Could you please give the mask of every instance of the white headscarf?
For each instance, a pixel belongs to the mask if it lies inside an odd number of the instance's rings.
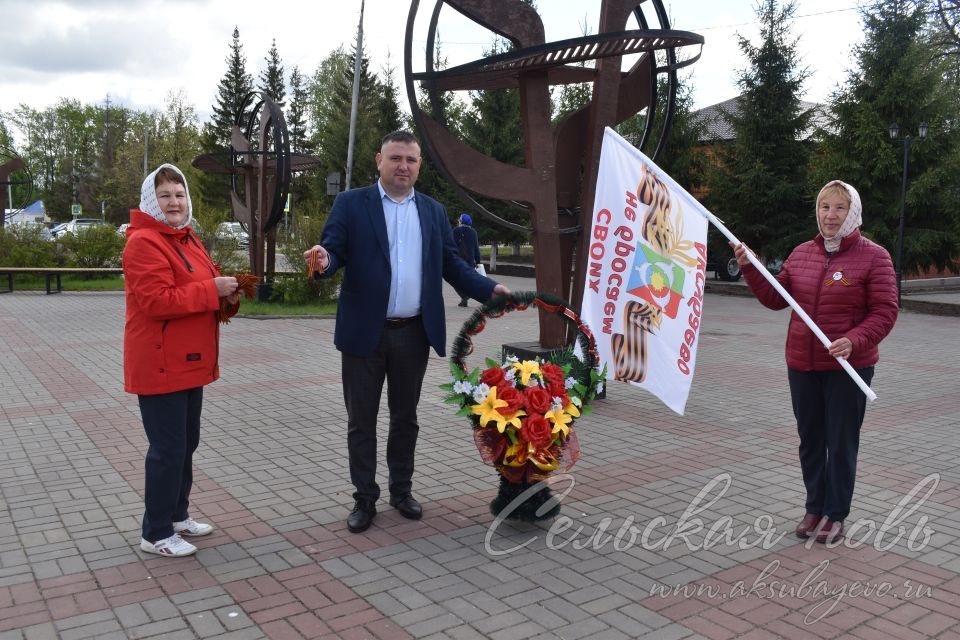
[[[170,226],[157,201],[155,181],[156,175],[160,170],[165,168],[173,170],[183,178],[184,186],[186,192],[187,210],[187,215],[183,223],[173,228],[181,229],[190,224],[192,220],[192,204],[186,179],[183,173],[174,165],[165,163],[158,167],[144,179],[141,189],[141,198],[139,209],[163,224]]]
[[[862,206],[859,194],[854,187],[839,180],[833,180],[825,185],[820,191],[816,199],[815,214],[819,230],[824,239],[824,244],[827,251],[832,253],[838,250],[843,239],[862,225]],[[828,188],[837,185],[843,187],[850,198],[850,204],[846,218],[835,236],[828,238],[824,236],[822,228],[820,228],[819,203],[824,191]]]

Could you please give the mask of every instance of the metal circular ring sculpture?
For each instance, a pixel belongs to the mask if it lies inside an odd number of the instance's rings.
[[[17,153],[8,147],[0,145],[0,211],[5,210],[8,202],[7,192],[15,186],[26,186],[25,193],[15,202],[16,206],[12,206],[10,216],[20,211],[30,203],[33,193],[33,177],[28,167]],[[21,172],[25,174],[25,179],[13,180],[12,173]],[[0,222],[5,222],[5,215]]]
[[[270,169],[265,176],[273,184],[272,195],[269,199],[269,211],[260,213],[262,219],[261,228],[263,233],[277,225],[282,217],[290,187],[292,172],[290,145],[289,137],[282,109],[265,92],[255,91],[247,94],[243,101],[235,119],[235,125],[241,129],[244,140],[231,140],[231,147],[234,153],[231,157],[232,166],[236,168],[243,164],[237,161],[238,155],[254,154],[267,156],[263,165]],[[238,172],[232,172],[231,177],[231,187],[236,194]],[[248,141],[259,140],[260,148],[256,151],[250,150]],[[243,114],[247,114],[245,123]]]
[[[662,152],[671,128],[676,101],[677,70],[696,61],[700,54],[678,63],[675,51],[677,47],[699,44],[702,50],[703,37],[689,32],[672,30],[662,0],[603,0],[602,13],[630,12],[640,28],[633,30],[607,30],[602,23],[600,32],[594,35],[548,43],[544,41],[543,26],[536,11],[520,0],[505,0],[494,6],[481,0],[436,0],[430,18],[423,71],[413,72],[412,49],[414,25],[419,9],[419,0],[412,0],[407,24],[404,57],[407,92],[413,119],[421,135],[424,146],[440,172],[453,186],[458,195],[475,210],[500,225],[520,232],[532,232],[534,228],[506,220],[490,211],[475,199],[473,192],[517,203],[530,201],[522,198],[504,197],[492,184],[502,184],[501,176],[490,182],[464,174],[465,164],[454,165],[456,152],[461,151],[447,125],[440,94],[444,90],[522,88],[527,80],[540,73],[546,76],[548,85],[596,81],[601,75],[596,68],[567,66],[575,63],[634,54],[641,54],[640,61],[610,91],[618,92],[623,105],[617,108],[614,122],[600,124],[613,126],[647,107],[648,115],[639,147],[645,147],[653,134],[657,114],[663,111],[662,124],[653,155],[654,160]],[[434,64],[438,22],[441,10],[446,5],[510,40],[514,48],[505,53],[439,71]],[[585,151],[582,144],[566,145],[576,153],[561,154],[560,142],[587,124],[591,103],[555,128],[557,178],[577,179]],[[580,209],[576,201],[560,192],[555,210],[570,212]],[[426,93],[433,117],[426,115],[418,104],[415,82],[419,82]],[[558,229],[559,234],[572,234],[581,231],[581,224],[571,224]],[[661,29],[649,29],[650,19],[643,8],[651,7]],[[658,77],[666,73],[666,96],[658,93]],[[658,67],[655,52],[665,50],[666,64]],[[489,171],[491,167],[474,165],[474,171]],[[536,144],[528,138],[526,145]]]

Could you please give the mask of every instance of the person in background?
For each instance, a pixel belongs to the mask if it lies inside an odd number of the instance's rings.
[[[815,537],[816,542],[831,542],[843,537],[843,523],[850,511],[854,489],[860,433],[867,398],[851,377],[843,370],[837,358],[846,359],[869,386],[879,357],[878,345],[892,329],[899,313],[895,273],[888,251],[861,235],[862,209],[858,192],[850,185],[835,179],[824,186],[817,196],[815,209],[819,235],[793,249],[776,278],[832,342],[826,349],[796,313],[791,315],[786,344],[789,387],[800,440],[799,455],[806,496],[806,513],[794,531],[799,538]],[[733,249],[751,290],[762,304],[772,309],[783,309],[789,305],[748,259],[742,243]]]
[[[470,215],[466,213],[462,213],[458,219],[458,226],[453,229],[453,237],[459,253],[462,259],[476,269],[481,264],[481,257],[477,232],[472,227],[472,220]],[[457,306],[464,307],[468,307],[468,296],[466,291],[457,290],[460,300]]]
[[[192,457],[199,443],[203,387],[218,378],[219,330],[217,315],[222,297],[230,303],[229,315],[234,315],[239,307],[238,283],[235,277],[221,276],[204,248],[191,231],[192,206],[185,177],[177,167],[164,163],[143,181],[139,209],[131,210],[126,245],[122,254],[126,300],[126,318],[124,336],[124,390],[138,396],[139,407],[149,446],[145,461],[145,510],[140,547],[145,552],[166,556],[187,556],[198,550],[182,536],[207,536],[214,527],[191,519],[188,509],[192,480]]]
[[[355,505],[347,520],[348,530],[355,533],[368,529],[375,515],[381,487],[376,483],[377,453],[377,418],[383,385],[386,379],[390,418],[386,457],[389,474],[390,504],[406,518],[419,519],[423,509],[412,493],[415,448],[418,436],[417,407],[431,346],[440,356],[445,355],[446,330],[442,289],[443,279],[477,300],[488,300],[493,294],[509,295],[508,288],[480,275],[458,255],[445,209],[436,200],[414,190],[422,161],[418,140],[409,132],[398,131],[384,136],[376,161],[380,177],[375,185],[338,194],[318,244],[303,254],[308,263],[316,265],[315,277],[329,277],[342,267],[344,272],[338,304],[334,341],[342,356],[342,378],[348,422],[347,429],[350,475],[355,488]]]

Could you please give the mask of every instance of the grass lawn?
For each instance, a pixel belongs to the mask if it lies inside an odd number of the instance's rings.
[[[108,276],[92,277],[81,275],[61,275],[61,281],[63,291],[103,291],[124,290],[124,283],[123,278],[119,276]],[[16,274],[13,279],[14,291],[46,290],[46,279],[43,275],[25,274]],[[55,279],[51,284],[55,288],[56,284]],[[1,286],[6,286],[5,282]]]
[[[257,316],[295,316],[318,315],[336,315],[336,302],[323,302],[319,300],[305,304],[295,305],[272,302],[258,302],[254,300],[243,299],[241,303],[240,315]],[[121,276],[113,276],[92,278],[79,275],[62,275],[61,280],[62,287],[65,292],[100,291],[124,291],[124,281]],[[17,274],[14,278],[14,291],[46,291],[46,285],[44,276],[28,274]]]
[[[337,306],[335,302],[323,302],[319,301],[298,305],[294,305],[272,302],[260,302],[253,300],[242,299],[238,316],[297,316],[320,315],[335,315]]]

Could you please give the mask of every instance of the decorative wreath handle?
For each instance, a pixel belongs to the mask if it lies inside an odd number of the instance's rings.
[[[589,328],[581,319],[578,314],[563,301],[555,296],[546,293],[528,292],[514,292],[505,296],[496,296],[471,314],[454,340],[451,356],[451,362],[466,373],[466,357],[474,351],[471,337],[483,331],[488,320],[501,317],[510,312],[527,310],[531,305],[562,317],[570,327],[575,328],[577,341],[584,356],[584,364],[588,370],[595,369],[600,361],[594,336]]]

